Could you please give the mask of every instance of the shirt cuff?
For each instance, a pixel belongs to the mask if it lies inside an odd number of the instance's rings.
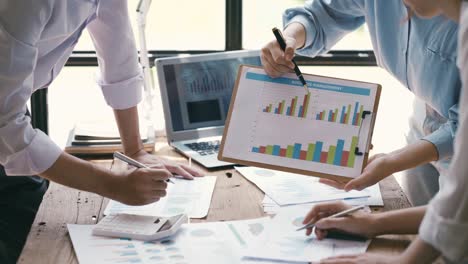
[[[297,50],[298,54],[299,53],[308,47],[311,46],[314,41],[316,35],[315,28],[315,27],[311,22],[307,16],[303,15],[297,15],[297,14],[290,18],[290,14],[287,10],[284,16],[284,28],[293,23],[299,23],[303,25],[305,29],[306,33],[306,37],[305,42],[303,47]],[[295,12],[291,12],[292,15]]]
[[[7,161],[4,165],[6,175],[13,176],[27,176],[40,174],[45,171],[53,165],[61,154],[63,150],[58,146],[45,134],[42,131],[35,129],[36,134],[30,144],[22,150],[9,157]]]
[[[447,258],[452,261],[457,262],[468,260],[468,252],[466,249],[466,245],[468,245],[468,236],[466,232],[468,229],[468,223],[460,223],[450,219],[446,219],[438,215],[434,208],[429,205],[419,229],[419,234],[420,238],[438,250]]]
[[[101,87],[103,94],[108,105],[114,109],[127,109],[135,106],[142,101],[142,95],[143,77],[141,73],[139,74],[129,79],[122,81],[114,83],[105,83],[101,80],[98,81],[98,83]]]
[[[422,139],[431,142],[436,147],[438,154],[438,160],[443,160],[449,158],[453,155],[454,151],[453,146],[453,138],[452,133],[450,130],[449,126],[445,125],[444,125],[439,128],[439,129],[428,135]]]

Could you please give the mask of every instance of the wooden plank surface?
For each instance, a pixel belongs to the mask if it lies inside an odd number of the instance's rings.
[[[78,263],[66,228],[66,223],[79,224],[95,224],[100,219],[108,200],[98,195],[69,188],[52,182],[47,192],[32,227],[27,241],[18,263]],[[206,171],[208,175],[217,176],[217,181],[209,213],[205,219],[196,219],[191,222],[220,221],[247,219],[261,217],[265,215],[261,204],[264,194],[255,186],[249,182],[233,169],[224,170]],[[409,201],[392,175],[380,183],[385,206],[381,208],[373,208],[374,211],[386,211],[410,207]],[[373,252],[384,252],[392,254],[400,254],[410,242],[413,236],[397,235],[386,235],[373,240],[368,251]],[[156,153],[172,160],[187,163],[186,159],[182,157],[170,148],[162,139],[156,145]],[[96,161],[103,166],[110,167],[110,161]],[[226,172],[231,172],[233,177],[227,177]]]

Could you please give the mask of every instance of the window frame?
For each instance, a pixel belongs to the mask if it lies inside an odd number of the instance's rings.
[[[243,13],[242,6],[243,0],[226,0],[225,33],[225,50],[219,50],[150,50],[149,53],[151,66],[154,66],[154,59],[159,58],[184,54],[197,54],[218,52],[223,51],[242,50],[242,19]],[[376,59],[373,50],[332,50],[326,54],[317,56],[313,58],[301,56],[296,57],[296,61],[299,65],[336,66],[377,66]],[[40,129],[46,133],[48,132],[47,89],[42,89],[35,92],[31,98],[31,110],[33,126]],[[96,54],[94,51],[73,51],[65,66],[98,66]]]

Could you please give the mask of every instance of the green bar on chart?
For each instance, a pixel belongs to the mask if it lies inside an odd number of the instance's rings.
[[[265,154],[267,154],[272,155],[273,153],[273,146],[271,145],[267,145],[266,148]]]
[[[330,145],[328,154],[327,159],[327,163],[333,165],[334,159],[335,158],[336,146],[331,146]]]
[[[357,125],[360,126],[362,121],[363,106],[362,104],[360,107],[359,117],[358,115],[358,118]]]
[[[355,148],[357,147],[358,143],[358,137],[355,136],[352,138],[351,145],[349,153],[349,156],[347,164],[347,167],[351,167],[352,168],[354,167],[355,159]]]
[[[349,124],[349,121],[351,113],[351,104],[349,104],[347,110],[346,118],[345,120],[345,124]]]
[[[315,149],[315,144],[309,144],[308,147],[307,155],[306,156],[306,160],[311,161],[313,160],[313,157]]]
[[[293,158],[294,148],[294,146],[292,145],[288,145],[287,148],[286,157],[291,158]]]

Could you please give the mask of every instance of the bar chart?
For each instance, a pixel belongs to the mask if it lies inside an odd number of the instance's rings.
[[[298,96],[293,97],[290,102],[290,103],[287,107],[286,104],[286,100],[284,100],[280,101],[274,109],[272,104],[270,104],[263,109],[263,112],[267,113],[271,113],[281,115],[292,116],[296,116],[300,118],[306,118],[307,116],[311,93],[308,93],[303,96],[302,104],[298,106]]]
[[[224,138],[225,142],[220,154],[220,159],[260,167],[264,165],[275,169],[316,176],[335,175],[353,178],[360,176],[366,160],[366,155],[355,154],[357,148],[365,154],[373,123],[373,118],[362,119],[362,113],[375,110],[375,101],[379,87],[375,84],[363,83],[318,76],[308,76],[306,80],[308,88],[307,92],[294,74],[276,78],[271,78],[261,69],[250,68],[240,73],[239,86],[236,92],[227,132]]]
[[[355,102],[353,106],[352,104],[343,105],[333,109],[328,109],[318,110],[322,106],[318,105],[311,105],[310,103],[311,93],[307,93],[301,97],[295,96],[289,100],[284,99],[274,104],[270,103],[264,107],[263,106],[262,112],[271,114],[302,118],[307,118],[310,112],[317,113],[309,118],[321,121],[331,122],[348,125],[360,126],[362,121],[362,113],[364,110],[364,106],[359,102]],[[298,104],[300,97],[302,101],[302,104]],[[315,97],[319,100],[318,96]]]
[[[342,139],[338,139],[335,145],[330,145],[327,150],[324,147],[324,141],[316,141],[313,143],[309,143],[305,144],[297,143],[285,146],[275,145],[257,146],[252,148],[251,152],[261,154],[306,161],[315,162],[337,166],[353,168],[355,164],[355,149],[358,143],[358,137],[352,137],[351,143],[349,149],[344,149],[346,141]]]
[[[342,106],[340,112],[338,108],[328,110],[324,110],[316,114],[316,120],[332,122],[349,125],[350,124],[356,126],[360,126],[362,121],[362,114],[364,110],[363,105],[356,101],[352,115],[351,114],[351,109],[352,107],[350,103],[348,106]]]

